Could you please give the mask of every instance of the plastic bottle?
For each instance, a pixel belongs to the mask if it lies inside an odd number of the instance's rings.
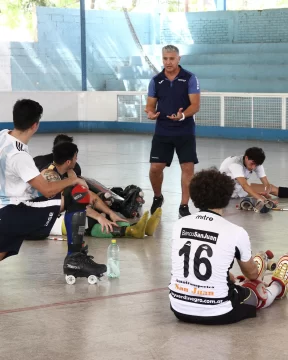
[[[118,278],[120,275],[120,261],[119,257],[120,249],[118,245],[117,244],[116,239],[112,239],[107,251],[107,276],[110,278]]]

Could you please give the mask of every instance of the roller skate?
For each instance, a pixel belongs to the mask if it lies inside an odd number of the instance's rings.
[[[255,255],[253,259],[256,264],[257,264],[258,272],[258,276],[257,280],[263,281],[264,276],[266,271],[274,271],[276,268],[276,262],[272,260],[274,258],[274,254],[269,249],[265,252],[261,251]],[[238,279],[240,283],[244,281],[245,277],[242,275],[236,277],[236,279]]]
[[[277,281],[282,287],[282,291],[276,298],[276,299],[280,299],[285,297],[287,295],[288,289],[288,254],[286,254],[281,257],[280,258],[276,266],[276,268],[272,275],[272,282]]]
[[[88,283],[92,285],[96,284],[107,270],[106,265],[102,264],[98,264],[93,261],[93,256],[87,255],[86,249],[84,247],[80,252],[69,254],[66,257],[64,261],[63,269],[65,276],[66,283],[69,285],[75,284],[77,277],[84,277],[88,278]]]

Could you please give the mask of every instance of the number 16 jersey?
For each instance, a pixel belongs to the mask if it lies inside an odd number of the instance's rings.
[[[233,309],[233,305],[231,301],[233,297],[233,292],[237,291],[232,283],[229,279],[229,271],[232,267],[235,259],[245,262],[249,261],[251,257],[251,246],[249,237],[246,231],[242,228],[226,220],[221,216],[213,212],[207,211],[201,211],[192,215],[184,217],[177,221],[173,229],[172,252],[172,274],[171,281],[169,286],[170,292],[169,296],[172,308],[176,311],[182,314],[196,316],[218,316],[229,312]]]

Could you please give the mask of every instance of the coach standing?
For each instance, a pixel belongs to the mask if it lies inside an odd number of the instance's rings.
[[[157,208],[162,206],[164,199],[161,191],[163,179],[163,169],[170,166],[173,158],[174,152],[176,150],[181,168],[182,173],[181,177],[182,195],[181,204],[179,208],[179,217],[190,215],[188,206],[189,196],[189,184],[194,174],[194,164],[198,163],[196,150],[194,114],[198,113],[200,106],[200,89],[198,80],[194,74],[182,68],[179,64],[180,60],[179,49],[172,45],[167,45],[162,50],[162,54],[164,69],[151,80],[149,85],[148,94],[147,105],[145,110],[149,119],[156,120],[156,124],[155,133],[153,137],[150,158],[151,163],[149,176],[154,193],[153,203],[151,207],[151,215]]]

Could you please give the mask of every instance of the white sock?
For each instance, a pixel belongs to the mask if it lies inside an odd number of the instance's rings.
[[[266,288],[267,294],[268,292],[268,297],[266,303],[263,307],[262,309],[266,308],[272,304],[277,296],[281,293],[283,289],[280,283],[276,281],[273,281],[270,286]]]

